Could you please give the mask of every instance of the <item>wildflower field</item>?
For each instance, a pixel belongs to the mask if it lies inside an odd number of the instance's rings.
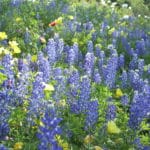
[[[80,0],[0,0],[0,150],[150,150],[150,1],[148,0]]]

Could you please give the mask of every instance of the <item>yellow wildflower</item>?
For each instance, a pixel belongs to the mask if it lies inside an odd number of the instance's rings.
[[[21,53],[21,51],[19,47],[18,48],[18,43],[15,41],[9,41],[9,44],[12,49],[13,49],[13,53],[16,54],[17,53]]]
[[[43,45],[44,44],[46,43],[46,39],[44,37],[40,37],[40,41]]]
[[[73,20],[75,18],[71,15],[70,15],[67,17],[71,20]]]
[[[15,142],[14,149],[12,150],[21,150],[23,147],[23,143],[21,142],[17,142],[16,144]]]
[[[109,121],[107,125],[107,132],[111,134],[119,134],[121,131],[117,126],[115,122],[113,121]]]
[[[23,20],[19,17],[18,17],[14,20],[17,22],[21,22]]]
[[[58,104],[58,105],[63,107],[66,106],[66,102],[65,99],[63,99],[59,101]]]
[[[111,35],[115,30],[114,26],[113,28],[111,28],[108,32],[109,35]]]
[[[45,89],[44,87],[44,91],[54,91],[55,90],[53,85],[51,84],[45,84],[44,82]]]
[[[117,88],[116,90],[115,97],[118,98],[122,97],[123,95],[123,93],[120,88]]]
[[[91,135],[87,135],[84,139],[84,143],[87,144],[91,143],[93,141],[94,137]]]
[[[4,48],[5,47],[0,47],[0,55],[6,54],[10,54],[10,51]]]
[[[16,47],[13,48],[13,54],[21,53],[21,52],[20,48],[16,46]]]
[[[54,21],[58,24],[61,24],[63,19],[64,18],[60,17]]]
[[[8,39],[7,38],[7,34],[4,32],[0,32],[0,40]]]
[[[9,44],[11,48],[13,48],[19,45],[18,44],[16,41],[9,41]]]
[[[33,55],[31,58],[32,62],[36,62],[37,60],[37,55]]]
[[[94,149],[97,150],[104,150],[99,146],[94,146]]]

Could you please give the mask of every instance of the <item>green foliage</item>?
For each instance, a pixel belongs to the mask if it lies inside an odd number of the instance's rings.
[[[0,86],[7,78],[7,76],[1,72],[0,73]],[[2,71],[4,69],[1,65],[0,67],[0,71]]]

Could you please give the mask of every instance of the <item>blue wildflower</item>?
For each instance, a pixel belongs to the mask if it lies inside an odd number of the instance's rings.
[[[95,58],[94,53],[89,53],[89,52],[85,55],[85,59],[84,68],[87,75],[91,76],[93,72],[95,62]]]
[[[116,117],[116,106],[112,104],[109,104],[107,110],[107,112],[106,117],[107,121],[114,120]]]
[[[98,108],[99,110],[98,105],[99,107],[98,102],[97,100],[93,100],[95,101],[91,101],[88,103],[86,115],[85,128],[85,130],[89,130],[93,129],[94,126],[98,120],[99,115]]]
[[[56,140],[56,135],[60,135],[62,132],[61,128],[60,128],[59,124],[62,120],[62,119],[57,117],[55,110],[52,108],[48,108],[50,109],[47,109],[44,116],[41,121],[42,121],[43,126],[42,124],[39,128],[39,131],[37,135],[37,136],[40,141],[40,143],[38,147],[39,150],[62,150],[62,149],[58,144]]]

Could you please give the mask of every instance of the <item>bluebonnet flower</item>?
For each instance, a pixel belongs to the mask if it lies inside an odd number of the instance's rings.
[[[74,21],[72,21],[72,20],[68,22],[68,28],[70,32],[75,32],[76,31],[76,27]]]
[[[149,150],[150,148],[150,146],[143,146],[143,150]]]
[[[16,85],[14,89],[17,96],[22,99],[26,99],[25,98],[29,93],[29,89],[28,87],[30,86],[31,82],[30,80],[31,76],[29,65],[30,65],[29,63],[25,63],[22,59],[19,59],[18,62],[18,70],[19,70],[18,74],[17,81]]]
[[[93,72],[95,62],[95,58],[94,53],[90,53],[88,52],[85,56],[84,68],[87,75],[91,76]]]
[[[35,81],[33,83],[33,87],[32,92],[29,103],[28,110],[28,115],[27,119],[31,125],[32,123],[33,125],[33,118],[36,118],[40,116],[43,112],[45,108],[43,100],[44,98],[44,88],[45,86],[43,84],[43,73],[41,72],[39,72],[35,78]]]
[[[26,29],[26,31],[24,35],[24,42],[25,44],[29,44],[31,40],[30,38],[30,34],[28,29]]]
[[[82,112],[86,111],[87,107],[87,103],[90,101],[91,87],[91,83],[89,82],[91,82],[88,76],[83,76],[81,79],[80,88],[80,92],[79,97],[78,104],[80,108],[80,112]]]
[[[66,93],[66,84],[67,84],[65,76],[61,75],[63,76],[57,76],[57,79],[55,76],[56,83],[54,87],[55,87],[55,92],[54,90],[53,96],[54,100],[58,102],[60,100],[61,100]]]
[[[95,50],[95,56],[99,58],[100,58],[100,56],[101,50],[99,45],[96,45]]]
[[[103,77],[105,81],[104,81],[107,86],[111,88],[114,86],[116,74],[118,63],[118,56],[115,54],[113,54],[108,60],[107,66],[102,68],[103,70]]]
[[[121,102],[123,106],[127,106],[129,104],[129,100],[127,95],[123,95],[121,98]]]
[[[24,1],[20,0],[11,0],[10,4],[13,6],[17,7]]]
[[[71,97],[72,98],[76,98],[78,94],[78,90],[80,85],[80,76],[78,70],[73,70],[71,73],[69,79],[68,77],[68,82],[70,86],[70,90],[69,88],[70,92],[70,94],[71,94],[69,97],[69,99],[71,95]]]
[[[125,55],[121,54],[118,59],[118,68],[123,68],[125,63],[124,56]]]
[[[127,52],[128,54],[132,56],[131,49],[131,45],[128,41],[127,38],[123,37],[122,38],[122,42],[123,46]]]
[[[52,1],[51,0],[47,9],[48,9],[48,10],[53,8],[53,10],[56,6],[56,2],[57,1],[53,0]]]
[[[144,55],[146,51],[145,47],[145,43],[144,39],[139,40],[141,41],[136,41],[136,53],[139,55]]]
[[[75,55],[75,62],[78,63],[79,57],[79,50],[78,43],[74,43],[72,47],[73,51],[74,49]]]
[[[138,65],[137,67],[138,63],[138,55],[137,54],[133,54],[132,60],[130,61],[129,68],[133,70],[136,69],[137,69]]]
[[[6,46],[8,45],[8,40],[6,39],[1,41],[0,40],[0,44]]]
[[[43,74],[43,80],[44,82],[48,82],[50,79],[50,75],[51,69],[48,61],[45,57],[44,59],[44,54],[41,52],[39,52],[38,57],[38,61],[37,62],[39,70],[39,72],[42,72]]]
[[[18,59],[18,69],[19,71],[23,70],[23,67],[24,63],[22,59]]]
[[[131,70],[129,72],[129,79],[131,87],[135,90],[141,91],[141,89],[143,85],[143,80],[144,79],[140,78],[138,71],[137,73],[138,70],[135,71]]]
[[[83,26],[85,30],[89,30],[88,31],[93,29],[93,27],[94,27],[92,22],[86,22],[88,23],[84,23]]]
[[[13,78],[14,75],[12,61],[12,56],[10,55],[5,55],[2,60],[2,65],[4,68],[4,74],[6,74],[9,78]]]
[[[93,46],[93,42],[92,41],[88,41],[87,48],[87,52],[91,53],[89,52],[93,53],[93,48],[94,50]]]
[[[61,11],[62,13],[67,14],[69,8],[67,4],[65,5],[64,5]]]
[[[113,38],[112,40],[112,44],[115,49],[117,44],[117,39]]]
[[[144,71],[144,59],[139,59],[138,61],[138,65],[139,75],[142,76]]]
[[[103,65],[104,67],[106,57],[105,56],[105,52],[104,51],[100,51],[100,56],[99,57],[100,59],[98,61],[98,65],[100,74],[103,74]]]
[[[9,150],[2,144],[0,144],[0,150]]]
[[[10,129],[8,123],[7,122],[3,122],[1,123],[0,121],[0,140],[4,140],[5,138],[5,136],[7,136],[9,132]]]
[[[82,31],[82,27],[80,22],[76,22],[76,32],[81,32]]]
[[[122,74],[121,75],[121,79],[120,77],[121,81],[121,84],[122,88],[126,88],[128,84],[127,81],[128,83],[128,75],[126,71],[127,70],[123,70]]]
[[[45,49],[46,52],[48,57],[48,60],[51,65],[55,63],[57,58],[56,51],[56,43],[53,39],[49,39],[48,43]]]
[[[142,120],[150,117],[150,108],[149,97],[150,99],[149,93],[140,93],[137,91],[135,91],[134,94],[133,100],[130,107],[130,112],[129,123],[129,127],[133,129],[138,129],[140,124],[142,121]]]
[[[40,143],[38,146],[38,149],[41,150],[62,150],[62,149],[58,144],[56,140],[56,135],[60,135],[62,132],[61,128],[60,128],[59,124],[62,120],[62,119],[57,117],[55,110],[52,108],[48,108],[50,109],[47,109],[44,116],[41,121],[42,121],[43,125],[39,127],[39,133],[37,135],[38,139],[39,137]]]
[[[98,69],[95,69],[94,71],[93,78],[94,82],[98,84],[100,84],[102,79],[101,78],[100,74]]]
[[[54,80],[57,80],[57,78],[60,78],[58,77],[63,75],[63,71],[62,68],[58,67],[54,68],[53,71],[52,76]]]
[[[67,58],[69,65],[74,65],[76,56],[74,49],[70,49],[68,52],[68,57]]]
[[[95,41],[97,38],[97,34],[98,36],[97,32],[93,32],[92,35],[92,41]]]
[[[112,33],[113,38],[116,38],[120,36],[120,32],[116,30]]]
[[[112,104],[109,104],[107,110],[107,112],[106,117],[107,121],[114,120],[116,117],[116,106]]]
[[[140,138],[136,138],[134,141],[134,143],[139,150],[143,150],[143,146],[140,141]]]
[[[98,108],[99,110],[98,105],[99,107],[98,102],[97,100],[93,100],[95,101],[91,101],[88,103],[86,115],[85,128],[85,130],[89,130],[93,129],[93,128],[95,124],[98,120],[99,115]]]
[[[150,88],[149,81],[148,80],[144,80],[144,84],[142,88],[143,93],[147,94],[145,95],[148,96],[149,100],[150,98]]]
[[[56,46],[56,55],[57,53],[56,57],[57,55],[57,60],[60,60],[63,55],[62,54],[64,53],[62,53],[64,49],[64,43],[63,39],[59,39],[55,38]]]

